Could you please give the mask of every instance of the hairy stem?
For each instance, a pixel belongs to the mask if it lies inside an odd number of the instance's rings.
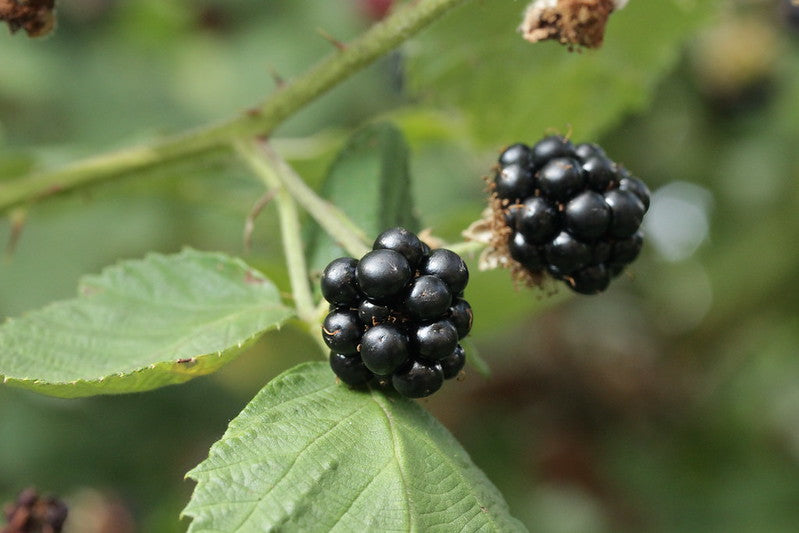
[[[351,42],[338,49],[294,80],[278,89],[265,103],[225,122],[196,130],[146,146],[123,150],[83,160],[62,168],[30,175],[0,185],[0,211],[56,193],[75,189],[159,166],[168,163],[210,152],[228,149],[235,140],[243,137],[271,134],[283,121],[305,105],[400,44],[451,9],[466,0],[419,0],[407,4]]]
[[[237,150],[245,161],[269,189],[277,190],[276,198],[282,239],[292,292],[299,318],[311,326],[317,324],[317,314],[311,289],[302,240],[298,209],[294,199],[282,184],[275,169],[258,152],[251,142],[242,141],[236,144]]]

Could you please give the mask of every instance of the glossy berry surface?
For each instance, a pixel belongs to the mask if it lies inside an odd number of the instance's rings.
[[[441,278],[431,275],[424,275],[415,279],[411,286],[410,292],[404,305],[412,317],[422,321],[433,320],[443,315],[448,309],[452,301],[452,295],[447,285]]]
[[[414,360],[407,365],[392,376],[392,384],[395,390],[404,396],[411,398],[420,398],[428,396],[440,389],[443,384],[444,378],[442,370],[439,365]]]
[[[466,362],[465,351],[461,345],[457,345],[451,354],[443,358],[438,360],[438,363],[441,367],[444,379],[451,379],[457,376],[464,367]]]
[[[390,307],[375,303],[367,299],[360,304],[358,308],[358,316],[361,323],[368,327],[376,325],[385,322],[389,317],[391,313]]]
[[[563,136],[551,135],[530,146],[521,142],[511,145],[499,156],[499,166],[513,169],[507,176],[496,175],[495,183],[491,184],[494,236],[493,246],[500,254],[504,254],[516,278],[537,285],[545,275],[565,283],[577,293],[594,294],[606,290],[611,279],[617,276],[639,255],[643,245],[642,220],[650,204],[651,194],[645,183],[608,157],[604,149],[595,143],[586,142],[575,145]],[[519,179],[529,173],[533,178],[529,181]]]
[[[603,196],[595,191],[584,191],[576,196],[566,204],[563,214],[564,227],[570,234],[578,239],[589,241],[596,239],[605,234],[610,223],[611,211]]]
[[[605,193],[605,202],[609,205],[611,212],[611,221],[609,229],[610,236],[617,238],[627,238],[634,234],[639,228],[646,210],[643,204],[633,192],[626,190],[617,189]]]
[[[381,376],[386,376],[391,374],[409,358],[409,346],[407,336],[398,329],[389,325],[378,325],[367,330],[362,337],[360,355],[367,368],[375,374]]]
[[[343,354],[353,354],[357,352],[357,347],[360,342],[362,331],[362,327],[356,312],[349,310],[334,310],[328,314],[323,323],[322,329],[324,341],[331,350]]]
[[[412,270],[408,261],[402,254],[393,250],[379,249],[368,253],[360,260],[356,269],[356,279],[361,290],[367,297],[378,301],[396,296],[412,278]]]
[[[331,305],[322,327],[323,339],[331,350],[330,366],[340,381],[351,386],[366,385],[378,387],[393,386],[400,394],[415,398],[431,394],[440,388],[445,375],[457,374],[463,367],[466,358],[457,342],[470,332],[473,319],[472,308],[463,296],[469,277],[467,266],[460,256],[447,249],[432,249],[416,235],[401,226],[384,231],[375,239],[372,250],[359,259],[339,258],[329,264],[322,277],[322,294]]]
[[[538,270],[545,266],[545,260],[543,254],[540,249],[526,240],[523,234],[516,232],[511,238],[508,244],[510,254],[513,259],[521,264],[529,270]]]
[[[452,322],[448,320],[441,320],[430,324],[418,326],[414,336],[414,344],[420,355],[425,358],[431,360],[436,360],[449,355],[458,343],[458,334],[456,329]]]
[[[574,145],[566,138],[562,136],[554,135],[546,137],[535,144],[532,148],[532,162],[536,167],[540,167],[552,159],[565,157],[567,158],[576,156]]]
[[[602,192],[606,191],[614,182],[617,178],[616,170],[614,165],[610,160],[605,157],[599,156],[593,156],[585,160],[582,165],[582,169],[584,174],[587,186],[595,191]]]
[[[425,254],[425,251],[419,238],[413,233],[404,228],[396,227],[385,231],[378,236],[373,245],[373,250],[384,249],[393,250],[403,255],[408,261],[411,267],[415,269],[419,264]]]
[[[333,260],[324,270],[321,281],[321,289],[323,297],[332,304],[339,305],[349,305],[355,302],[358,298],[360,293],[357,284],[355,271],[358,261],[352,258],[347,257],[344,257]]]
[[[542,193],[553,200],[562,202],[567,200],[574,194],[582,189],[584,184],[584,177],[578,162],[570,158],[556,158],[549,161],[543,166],[539,172],[538,181]]]
[[[453,295],[460,294],[465,288],[469,279],[469,274],[467,266],[461,257],[457,254],[447,249],[437,249],[432,251],[427,259],[423,264],[422,271],[424,274],[436,276],[446,283]]]
[[[589,264],[591,260],[592,256],[591,250],[588,245],[578,240],[564,230],[550,243],[546,247],[546,258],[549,264],[553,266],[562,274],[567,274],[579,269]]]
[[[504,167],[511,165],[529,166],[532,154],[530,147],[522,143],[516,143],[505,149],[500,155],[498,161],[501,166]]]
[[[515,226],[518,232],[522,234],[527,242],[533,244],[542,244],[548,241],[558,233],[559,227],[558,213],[551,203],[540,197],[531,197],[526,200],[516,212],[515,219]]]
[[[465,300],[461,298],[456,298],[449,310],[449,319],[455,327],[458,335],[459,340],[465,337],[470,332],[473,321],[473,313],[470,304]]]
[[[596,294],[607,289],[610,281],[610,275],[605,265],[601,264],[587,267],[572,274],[570,281],[572,289],[581,294]]]
[[[514,202],[531,194],[535,187],[535,182],[534,177],[531,171],[525,167],[518,164],[512,164],[498,170],[494,178],[495,190],[498,197]]]
[[[348,385],[355,386],[363,385],[369,382],[375,376],[365,366],[360,356],[356,354],[352,355],[348,355],[332,352],[329,358],[329,363],[333,371],[340,380]]]

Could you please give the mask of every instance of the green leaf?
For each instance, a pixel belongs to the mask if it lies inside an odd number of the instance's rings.
[[[555,42],[527,43],[516,30],[521,20],[524,3],[507,1],[473,2],[457,10],[420,38],[410,51],[409,71],[412,85],[418,93],[446,106],[454,106],[464,111],[470,123],[473,136],[495,148],[516,141],[534,141],[551,128],[566,133],[571,129],[576,140],[590,140],[622,119],[625,113],[643,108],[649,102],[656,83],[679,59],[683,42],[717,9],[718,1],[661,0],[652,2],[630,2],[628,7],[610,16],[603,48],[572,53]]]
[[[525,531],[522,525],[510,515],[500,493],[474,464],[451,434],[415,402],[377,391],[354,391],[336,382],[325,363],[306,363],[286,372],[268,384],[230,425],[222,439],[213,445],[208,458],[187,475],[199,482],[184,513],[194,519],[188,532],[313,531]]]
[[[152,253],[143,260],[125,262],[107,269],[97,276],[89,276],[80,281],[78,298],[55,303],[0,326],[0,375],[4,382],[58,397],[77,397],[100,394],[137,392],[178,383],[213,372],[236,356],[262,332],[278,326],[293,313],[281,304],[277,289],[268,279],[239,260],[219,254],[187,250],[171,257]]]
[[[332,165],[322,185],[321,194],[348,214],[353,221],[364,230],[368,238],[372,239],[385,229],[399,225],[415,232],[418,223],[412,211],[411,189],[408,160],[408,146],[401,132],[390,123],[375,123],[358,130],[348,141]],[[309,238],[309,262],[312,269],[322,269],[333,259],[347,254],[317,225]]]

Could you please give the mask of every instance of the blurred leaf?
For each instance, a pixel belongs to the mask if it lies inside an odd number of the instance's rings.
[[[213,372],[237,355],[262,332],[278,326],[291,315],[291,310],[282,305],[276,288],[261,274],[240,261],[220,254],[206,253],[187,249],[173,257],[153,254],[140,261],[128,261],[109,268],[99,275],[84,278],[80,284],[78,298],[56,303],[15,320],[9,320],[0,327],[0,375],[4,376],[4,382],[54,396],[69,397],[142,391],[181,382]]]
[[[529,44],[514,30],[521,20],[522,4],[518,2],[474,2],[454,12],[420,39],[412,51],[409,66],[411,82],[416,91],[444,105],[463,109],[470,120],[472,133],[476,138],[493,146],[519,141],[533,141],[551,127],[566,132],[573,128],[577,140],[590,139],[619,121],[624,113],[641,108],[648,103],[655,84],[677,61],[683,42],[713,13],[718,1],[688,2],[677,0],[663,0],[656,2],[634,2],[611,17],[604,45],[600,50],[571,53],[556,43]]]
[[[411,206],[411,193],[408,160],[408,147],[400,131],[390,123],[377,123],[365,127],[354,134],[333,163],[322,186],[322,195],[347,213],[355,223],[363,229],[369,238],[373,238],[387,228],[400,225],[415,231],[418,225]],[[316,225],[308,238],[311,269],[322,269],[330,260],[347,254]]]
[[[267,385],[229,426],[224,436],[211,449],[209,458],[187,474],[199,483],[184,513],[194,519],[188,531],[342,530],[347,531],[524,531],[523,526],[511,516],[500,494],[445,428],[413,401],[376,391],[358,392],[337,383],[325,363],[306,363],[286,372]]]

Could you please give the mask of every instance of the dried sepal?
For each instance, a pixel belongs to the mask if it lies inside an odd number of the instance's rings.
[[[536,42],[552,39],[570,47],[579,46],[587,48],[599,48],[603,42],[606,24],[611,13],[615,10],[623,8],[628,0],[534,0],[526,9],[522,23],[519,29],[525,39],[531,42]]]

